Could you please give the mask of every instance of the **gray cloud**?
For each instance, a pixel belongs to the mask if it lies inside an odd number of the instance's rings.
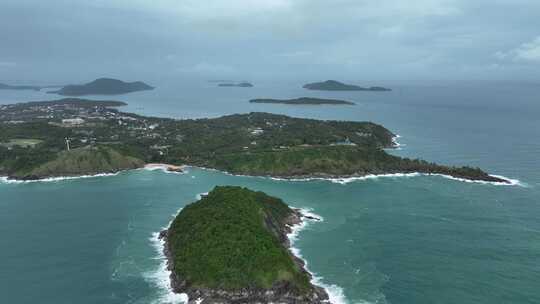
[[[540,2],[535,0],[417,0],[413,1],[393,0],[366,1],[362,0],[226,0],[201,1],[197,0],[96,0],[92,1],[60,0],[3,0],[0,4],[0,64],[0,79],[29,79],[59,81],[80,81],[102,76],[143,79],[165,77],[186,77],[191,75],[213,78],[218,76],[273,78],[278,77],[331,78],[377,80],[392,79],[506,79],[533,79],[539,77],[540,27]]]

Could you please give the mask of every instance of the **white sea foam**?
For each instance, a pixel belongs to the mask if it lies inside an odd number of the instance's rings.
[[[154,232],[150,238],[150,241],[157,253],[155,259],[160,260],[160,264],[157,270],[146,274],[145,277],[153,282],[157,285],[161,292],[158,299],[155,300],[151,303],[158,304],[173,304],[188,303],[188,298],[187,294],[181,294],[175,293],[172,289],[170,279],[171,272],[167,267],[167,259],[164,253],[165,240],[159,238],[160,232]],[[162,227],[161,231],[167,229],[171,224],[173,220],[171,220],[166,227]],[[181,208],[173,215],[173,219],[183,209]]]
[[[57,182],[69,180],[73,180],[90,178],[105,177],[115,176],[121,173],[122,172],[118,172],[114,173],[104,173],[92,175],[71,176],[59,177],[53,177],[41,179],[33,180],[20,180],[8,179],[10,178],[4,176],[0,178],[0,182],[4,183],[13,184],[29,183],[44,182]]]
[[[377,174],[370,174],[362,176],[357,176],[338,178],[314,177],[308,177],[290,178],[282,177],[260,176],[256,176],[236,174],[211,168],[199,167],[191,166],[206,171],[219,172],[230,176],[268,179],[277,181],[296,182],[323,181],[329,181],[334,183],[345,184],[357,181],[362,181],[383,178],[407,178],[423,176],[437,176],[457,181],[471,183],[501,186],[518,186],[527,187],[527,185],[518,180],[498,175],[490,175],[490,176],[499,178],[508,181],[508,183],[502,182],[494,182],[478,180],[472,180],[453,177],[449,175],[441,174],[419,173],[421,172],[401,173]]]
[[[327,181],[340,184],[346,184],[357,181],[374,180],[382,178],[409,178],[423,176],[436,176],[462,182],[488,185],[503,186],[519,186],[526,187],[527,185],[518,180],[498,175],[491,175],[489,176],[500,178],[509,182],[495,182],[479,180],[472,180],[454,177],[449,175],[441,174],[433,174],[427,173],[413,172],[411,173],[403,173],[381,174],[371,174],[363,176],[338,178],[303,178],[291,179],[270,177],[270,179],[278,181],[295,181],[299,182],[316,181]]]
[[[399,173],[391,174],[369,175],[358,177],[343,178],[329,179],[328,180],[335,183],[346,184],[351,182],[371,179],[388,178],[412,177],[425,176],[436,176],[457,181],[469,183],[483,184],[487,185],[506,186],[526,186],[518,180],[496,175],[490,175],[493,177],[500,178],[509,182],[495,182],[479,180],[473,180],[461,178],[454,177],[449,175],[441,174],[423,173],[415,172],[412,173]]]
[[[168,170],[168,166],[164,164],[154,164],[156,165],[146,166],[141,169],[148,171],[161,171],[168,174],[178,174],[182,175],[188,173],[185,171],[180,172]]]
[[[306,228],[310,223],[315,221],[308,218],[304,218],[300,224],[291,227],[291,232],[287,235],[290,241],[291,246],[290,249],[293,254],[297,257],[303,260],[305,264],[304,267],[312,276],[312,280],[311,281],[314,285],[319,286],[325,289],[329,296],[330,303],[335,304],[344,304],[348,303],[344,294],[343,288],[340,287],[334,284],[325,284],[322,277],[318,276],[309,270],[308,264],[306,260],[302,257],[300,249],[296,247],[294,247],[294,243],[298,240],[298,236],[300,232]],[[303,209],[303,207],[300,211],[303,215],[315,218],[321,221],[325,221],[322,217],[314,213],[309,209]]]
[[[377,179],[382,178],[400,178],[407,177],[407,178],[420,176],[422,174],[418,173],[414,172],[415,173],[404,173],[382,174],[371,174],[363,176],[344,178],[340,178],[326,179],[329,181],[334,182],[332,183],[347,184],[356,181],[361,181]]]
[[[175,304],[186,303],[188,302],[188,298],[187,294],[180,294],[174,293],[171,287],[170,282],[170,276],[171,272],[167,269],[167,260],[163,252],[165,243],[162,239],[159,238],[159,232],[154,232],[150,240],[157,253],[156,259],[161,260],[158,270],[147,274],[146,277],[156,284],[161,291],[158,299],[154,300],[153,303],[158,304]]]

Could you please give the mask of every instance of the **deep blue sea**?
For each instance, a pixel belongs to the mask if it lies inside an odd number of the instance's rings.
[[[472,82],[414,84],[396,82],[375,84],[392,86],[393,92],[319,92],[302,90],[302,82],[255,82],[255,88],[217,88],[214,83],[194,80],[151,84],[159,89],[113,97],[130,104],[122,110],[149,115],[183,118],[214,117],[226,114],[262,111],[314,118],[378,122],[400,135],[402,149],[390,153],[448,164],[478,166],[491,173],[519,180],[519,185],[507,186],[462,182],[434,176],[390,177],[369,178],[342,183],[327,181],[281,181],[264,178],[240,177],[192,168],[185,174],[166,173],[162,171],[135,170],[112,176],[44,182],[20,183],[0,182],[0,303],[82,304],[135,303],[181,303],[180,297],[170,294],[159,243],[154,237],[181,208],[217,185],[242,185],[280,197],[293,206],[305,208],[324,218],[322,222],[310,223],[299,233],[294,243],[318,282],[328,289],[335,303],[451,304],[460,303],[540,303],[540,84]],[[303,96],[341,98],[356,102],[357,106],[300,106],[249,104],[248,99],[257,97],[290,98]],[[57,96],[27,91],[0,91],[0,104],[36,100],[50,100]]]

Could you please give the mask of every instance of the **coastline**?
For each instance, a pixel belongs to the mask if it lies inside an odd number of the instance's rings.
[[[164,170],[170,172],[176,172],[180,173],[181,171],[182,173],[185,168],[185,166],[181,165],[181,166],[169,164],[161,163],[146,163],[143,168],[149,170]]]
[[[519,186],[526,187],[526,185],[519,180],[510,178],[500,175],[488,175],[503,180],[507,182],[497,182],[460,178],[448,175],[435,173],[410,172],[406,173],[400,172],[375,174],[353,175],[338,176],[326,175],[328,176],[320,175],[292,176],[246,175],[244,174],[237,174],[212,168],[197,166],[186,165],[185,169],[194,168],[209,171],[222,173],[230,176],[258,178],[269,179],[279,181],[301,182],[318,181],[327,181],[342,184],[346,184],[351,182],[371,179],[386,178],[408,177],[429,176],[437,176],[452,180],[469,183],[474,183],[486,185],[503,186]]]
[[[18,179],[12,178],[8,176],[4,176],[0,175],[0,183],[13,184],[27,183],[46,182],[57,182],[61,181],[83,179],[90,178],[105,177],[116,176],[122,173],[127,172],[141,170],[150,170],[148,171],[160,170],[166,173],[180,174],[184,174],[184,171],[187,166],[179,166],[168,164],[154,163],[150,163],[140,168],[119,170],[115,172],[109,172],[93,174],[87,174],[71,176],[54,176],[46,177],[35,179]]]
[[[409,172],[405,173],[401,172],[372,174],[336,176],[323,174],[317,175],[295,176],[287,176],[253,175],[237,174],[212,168],[190,165],[183,165],[179,166],[170,164],[150,163],[141,168],[120,170],[112,173],[101,173],[90,175],[68,176],[57,176],[46,177],[39,179],[14,179],[8,176],[0,176],[0,183],[13,184],[39,182],[55,182],[88,178],[115,176],[124,172],[139,170],[150,170],[148,171],[160,170],[166,173],[183,174],[190,168],[196,168],[204,170],[222,173],[230,176],[260,178],[269,179],[279,181],[303,182],[316,181],[327,181],[342,184],[347,184],[355,181],[359,181],[371,179],[386,178],[408,177],[429,176],[436,176],[456,181],[486,185],[503,186],[517,186],[526,187],[526,185],[519,180],[500,175],[490,174],[489,176],[505,181],[500,182],[471,179],[456,177],[450,175],[435,173]]]
[[[289,243],[289,250],[293,256],[302,261],[304,270],[310,274],[311,278],[310,282],[314,285],[322,287],[325,290],[329,297],[329,303],[334,304],[346,304],[347,302],[342,288],[334,284],[328,285],[322,282],[323,278],[318,276],[309,269],[307,260],[301,255],[300,249],[293,246],[299,237],[299,234],[311,224],[315,222],[324,222],[324,218],[314,213],[307,209],[290,207],[300,214],[302,219],[299,223],[289,226],[291,231],[287,235]]]
[[[153,281],[162,292],[158,300],[151,303],[160,304],[164,303],[169,304],[187,304],[189,299],[187,294],[179,294],[174,292],[171,285],[170,277],[172,273],[169,269],[168,260],[165,250],[166,243],[164,239],[160,237],[161,233],[171,225],[177,215],[182,211],[183,207],[177,210],[177,212],[172,214],[172,218],[165,227],[163,227],[157,232],[153,232],[149,239],[157,254],[156,259],[161,260],[158,269],[147,276],[147,278]]]

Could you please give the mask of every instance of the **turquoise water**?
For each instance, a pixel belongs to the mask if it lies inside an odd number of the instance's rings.
[[[301,232],[295,244],[321,283],[327,286],[338,303],[540,303],[540,177],[538,157],[540,150],[540,86],[520,84],[456,84],[421,86],[400,85],[390,94],[321,93],[303,92],[292,85],[263,84],[253,90],[232,88],[219,90],[203,81],[193,88],[176,88],[172,85],[157,90],[118,97],[130,103],[127,110],[147,114],[178,117],[215,116],[234,112],[267,111],[309,117],[376,121],[402,136],[403,149],[392,153],[408,156],[417,156],[442,163],[477,165],[491,172],[520,180],[521,186],[497,186],[461,182],[433,176],[374,178],[342,184],[328,181],[288,182],[261,178],[235,177],[216,172],[193,169],[182,175],[156,171],[138,170],[111,176],[51,182],[21,183],[0,183],[0,303],[171,303],[176,301],[163,286],[166,281],[159,250],[153,236],[165,226],[179,209],[216,185],[242,185],[281,197],[292,205],[308,209],[324,218],[323,222],[311,223]],[[349,98],[359,104],[354,107],[303,107],[245,104],[251,97],[297,97],[303,95]],[[0,92],[0,103],[29,100],[50,99],[50,95],[31,92]]]

